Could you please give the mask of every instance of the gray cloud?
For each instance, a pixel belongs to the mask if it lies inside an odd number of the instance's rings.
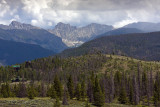
[[[0,23],[5,24],[9,24],[12,20],[16,20],[21,22],[28,23],[41,27],[47,28],[52,27],[59,22],[69,23],[73,25],[82,26],[83,26],[90,23],[98,23],[105,24],[114,25],[117,27],[119,27],[129,23],[140,21],[159,22],[160,18],[160,14],[159,10],[160,8],[158,5],[160,4],[160,0],[1,0],[0,3]]]

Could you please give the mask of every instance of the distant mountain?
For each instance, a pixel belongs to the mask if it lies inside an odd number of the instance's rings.
[[[67,46],[63,43],[61,38],[56,36],[55,35],[51,33],[46,30],[38,28],[28,24],[21,24],[23,23],[13,21],[9,26],[4,25],[0,25],[0,39],[16,41],[17,42],[22,42],[30,44],[34,44],[42,46],[42,47],[53,51],[57,53],[57,52],[61,52],[63,50],[67,48]]]
[[[43,48],[37,45],[29,44],[18,42],[11,41],[5,40],[0,39],[0,64],[1,62],[0,67],[3,63],[3,65],[9,65],[13,64],[20,63],[27,61],[36,59],[37,58],[47,57],[47,56],[55,54],[55,53],[49,50]]]
[[[143,33],[129,34],[114,36],[105,36],[85,43],[79,47],[77,48],[68,49],[62,52],[60,55],[64,57],[72,56],[76,56],[83,55],[89,53],[94,53],[98,51],[100,51],[103,53],[110,54],[125,55],[127,56],[136,58],[146,60],[150,60],[159,61],[160,59],[160,41],[159,43],[160,37],[160,32],[154,32],[150,33]]]
[[[138,29],[134,28],[117,28],[119,29],[115,29],[107,32],[101,35],[95,37],[97,38],[105,36],[116,35],[128,34],[137,33],[143,33],[145,32]]]
[[[149,32],[160,31],[160,23],[156,23],[146,22],[139,22],[135,23],[132,23],[125,26],[123,27],[126,28],[136,28],[146,32]]]
[[[78,46],[96,36],[104,33],[113,29],[113,27],[112,26],[104,25],[93,23],[84,27],[76,28],[78,27],[72,26],[69,24],[65,24],[60,22],[60,23],[57,24],[54,29],[48,31],[62,38],[63,42],[69,46],[69,47],[73,47]]]
[[[0,24],[0,28],[3,29],[7,30],[12,29],[21,29],[25,30],[36,29],[42,29],[37,27],[36,27],[29,24],[21,23],[16,21],[12,21],[9,25],[10,26]]]

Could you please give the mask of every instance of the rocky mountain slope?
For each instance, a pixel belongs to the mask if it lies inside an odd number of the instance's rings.
[[[37,27],[36,27],[29,24],[21,23],[16,21],[12,21],[8,26],[6,25],[0,24],[0,28],[3,29],[7,30],[12,29],[21,29],[25,30],[36,29],[42,29]]]
[[[71,24],[58,23],[55,27],[54,29],[48,31],[62,38],[63,42],[69,46],[69,47],[73,47],[78,46],[85,42],[90,40],[90,39],[95,37],[96,36],[104,33],[109,31],[113,29],[113,27],[111,26],[98,24],[94,23],[87,25],[88,26],[78,28],[74,26],[69,25]]]

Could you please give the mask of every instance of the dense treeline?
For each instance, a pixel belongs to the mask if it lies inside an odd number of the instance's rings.
[[[33,60],[35,61],[28,62],[21,64],[21,67],[19,71],[15,70],[12,66],[3,67],[0,67],[0,82],[5,82],[9,81],[13,78],[19,76],[22,78],[25,78],[25,80],[38,81],[44,81],[48,83],[52,82],[53,80],[54,75],[56,74],[62,78],[59,79],[65,81],[70,74],[74,75],[74,77],[73,77],[75,81],[79,80],[81,77],[84,78],[88,77],[88,74],[93,71],[96,72],[100,71],[99,70],[107,60],[108,58],[104,55],[99,54],[101,53],[97,53],[97,55],[87,55],[79,57],[74,57],[63,59],[65,58],[54,57],[44,58]]]
[[[153,72],[151,69],[149,73],[146,73],[146,72],[139,69],[138,70],[128,74],[124,72],[108,72],[107,74],[98,77],[95,73],[92,72],[88,79],[81,81],[74,81],[73,79],[73,75],[70,75],[65,83],[61,83],[63,82],[59,80],[61,79],[56,74],[54,77],[53,83],[49,84],[45,84],[44,82],[40,82],[39,84],[30,82],[32,83],[27,84],[23,82],[16,84],[12,85],[14,84],[9,85],[8,83],[4,83],[1,85],[0,92],[0,96],[5,98],[10,97],[21,97],[19,98],[27,97],[31,99],[35,97],[45,97],[58,98],[63,101],[63,104],[68,104],[68,100],[70,99],[77,98],[75,99],[84,101],[88,98],[89,102],[90,102],[97,106],[103,106],[105,102],[107,103],[111,103],[114,99],[118,99],[119,103],[124,104],[132,104],[136,105],[140,104],[145,105],[153,105],[153,104],[158,107],[160,103],[160,73],[158,72]]]
[[[159,63],[138,61],[134,59],[128,58],[118,58],[114,56],[108,56],[98,53],[95,55],[88,55],[72,58],[63,59],[56,57],[52,58],[48,58],[38,59],[34,61],[22,64],[20,70],[16,73],[12,67],[1,67],[0,73],[1,77],[6,76],[6,78],[1,78],[0,96],[5,98],[10,97],[27,97],[31,99],[35,97],[48,97],[56,99],[57,105],[60,99],[64,105],[69,105],[68,100],[73,99],[84,101],[88,101],[95,105],[100,107],[104,105],[104,103],[111,103],[117,101],[122,104],[140,105],[144,105],[148,106],[153,105],[159,107],[160,103],[160,67]],[[10,79],[12,78],[12,75],[18,75],[22,77],[22,81],[18,83],[10,83]]]
[[[101,37],[90,41],[85,43],[79,47],[65,50],[60,55],[64,57],[72,56],[76,56],[83,55],[87,53],[91,53],[95,52],[92,50],[97,50],[102,52],[106,54],[111,54],[113,53],[117,55],[123,55],[135,58],[137,59],[155,61],[159,61],[160,59],[159,55],[160,49],[160,41],[159,43],[160,37],[160,32],[154,32],[150,33],[141,33],[129,34],[125,34],[113,36],[102,35],[105,37]]]

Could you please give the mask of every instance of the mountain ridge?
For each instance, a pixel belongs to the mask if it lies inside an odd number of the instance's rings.
[[[160,59],[159,54],[160,56],[160,42],[159,44],[160,36],[160,32],[153,32],[149,33],[143,33],[127,34],[108,36],[104,36],[90,41],[85,43],[79,47],[65,50],[60,54],[59,55],[63,57],[78,56],[80,56],[86,54],[94,53],[99,51],[106,54],[110,54],[123,55],[130,57],[137,58],[135,59],[148,60],[159,61]]]
[[[33,29],[41,29],[41,28],[33,26],[33,25],[22,23],[16,21],[12,21],[9,25],[6,25],[0,24],[0,28],[5,30],[18,29],[28,30]]]
[[[97,37],[93,39],[99,38],[105,36],[119,35],[126,34],[140,33],[145,33],[145,32],[140,30],[136,28],[117,28],[119,29],[115,29],[105,33],[98,36],[95,36]]]
[[[91,38],[96,36],[97,35],[102,34],[113,29],[113,26],[105,25],[98,24],[94,23],[92,23],[86,26],[77,28],[76,26],[72,26],[69,24],[65,24],[61,22],[57,24],[54,29],[50,30],[47,30],[50,32],[62,38],[63,42],[69,46],[71,47],[74,46],[78,46],[84,43],[85,42],[90,40]]]
[[[62,51],[63,50],[67,48],[67,46],[63,43],[61,38],[47,31],[47,30],[36,27],[29,24],[23,24],[19,22],[13,21],[9,26],[3,25],[1,25],[0,34],[0,38],[6,40],[10,40],[18,42],[22,42],[31,44],[35,44],[39,45],[44,48],[49,49],[57,53]]]
[[[136,28],[146,32],[151,32],[160,31],[160,23],[144,22],[139,22],[135,23],[132,23],[124,26],[123,28]]]

